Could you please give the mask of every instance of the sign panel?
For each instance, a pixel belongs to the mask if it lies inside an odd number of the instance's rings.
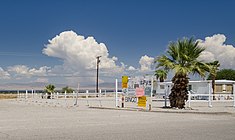
[[[122,76],[122,88],[127,88],[128,86],[128,76]]]
[[[144,88],[136,88],[135,93],[136,91],[136,96],[139,97],[144,96]]]
[[[128,86],[128,84],[126,83],[122,83],[122,88],[127,88]]]
[[[151,87],[146,87],[145,90],[145,95],[147,96],[151,96]]]
[[[138,107],[146,107],[146,96],[140,96],[142,97],[138,97]]]
[[[128,83],[128,76],[122,76],[122,83]]]

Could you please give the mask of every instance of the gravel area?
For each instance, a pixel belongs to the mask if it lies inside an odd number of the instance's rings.
[[[235,116],[232,110],[230,114],[219,114],[175,113],[153,112],[132,111],[105,109],[92,109],[87,106],[86,100],[80,101],[77,107],[57,105],[32,101],[0,100],[0,139],[3,140],[76,140],[80,139],[83,140],[118,140],[123,139],[134,140],[138,139],[150,140],[163,139],[186,140],[190,139],[200,140],[204,139],[209,140],[219,140],[223,139],[230,140],[234,140],[235,136]],[[114,103],[109,103],[111,107]],[[200,106],[198,108],[200,112]]]

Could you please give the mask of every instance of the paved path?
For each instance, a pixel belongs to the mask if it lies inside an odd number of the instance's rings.
[[[191,139],[200,140],[204,139],[209,140],[219,140],[223,139],[230,140],[234,140],[235,136],[235,116],[233,113],[229,114],[198,114],[176,113],[147,112],[135,111],[104,110],[102,109],[89,109],[86,105],[77,107],[71,107],[40,105],[29,102],[21,102],[14,100],[0,100],[0,140],[56,140],[60,139],[73,140],[92,140],[96,139],[101,140],[116,140],[125,139],[132,140],[141,139],[148,140],[165,139],[186,140]]]

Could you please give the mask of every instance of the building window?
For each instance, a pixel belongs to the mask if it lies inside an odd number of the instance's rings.
[[[188,91],[191,91],[192,89],[192,85],[188,85]]]
[[[165,86],[164,85],[160,85],[160,89],[165,89]]]

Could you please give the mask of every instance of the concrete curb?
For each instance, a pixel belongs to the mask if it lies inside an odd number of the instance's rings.
[[[90,107],[88,108],[95,109],[101,109],[112,110],[133,111],[149,112],[160,113],[173,113],[188,114],[201,114],[216,115],[232,115],[235,113],[227,112],[212,112],[200,111],[184,110],[172,110],[168,109],[166,110],[150,111],[144,109],[134,108],[118,108],[102,107]]]

